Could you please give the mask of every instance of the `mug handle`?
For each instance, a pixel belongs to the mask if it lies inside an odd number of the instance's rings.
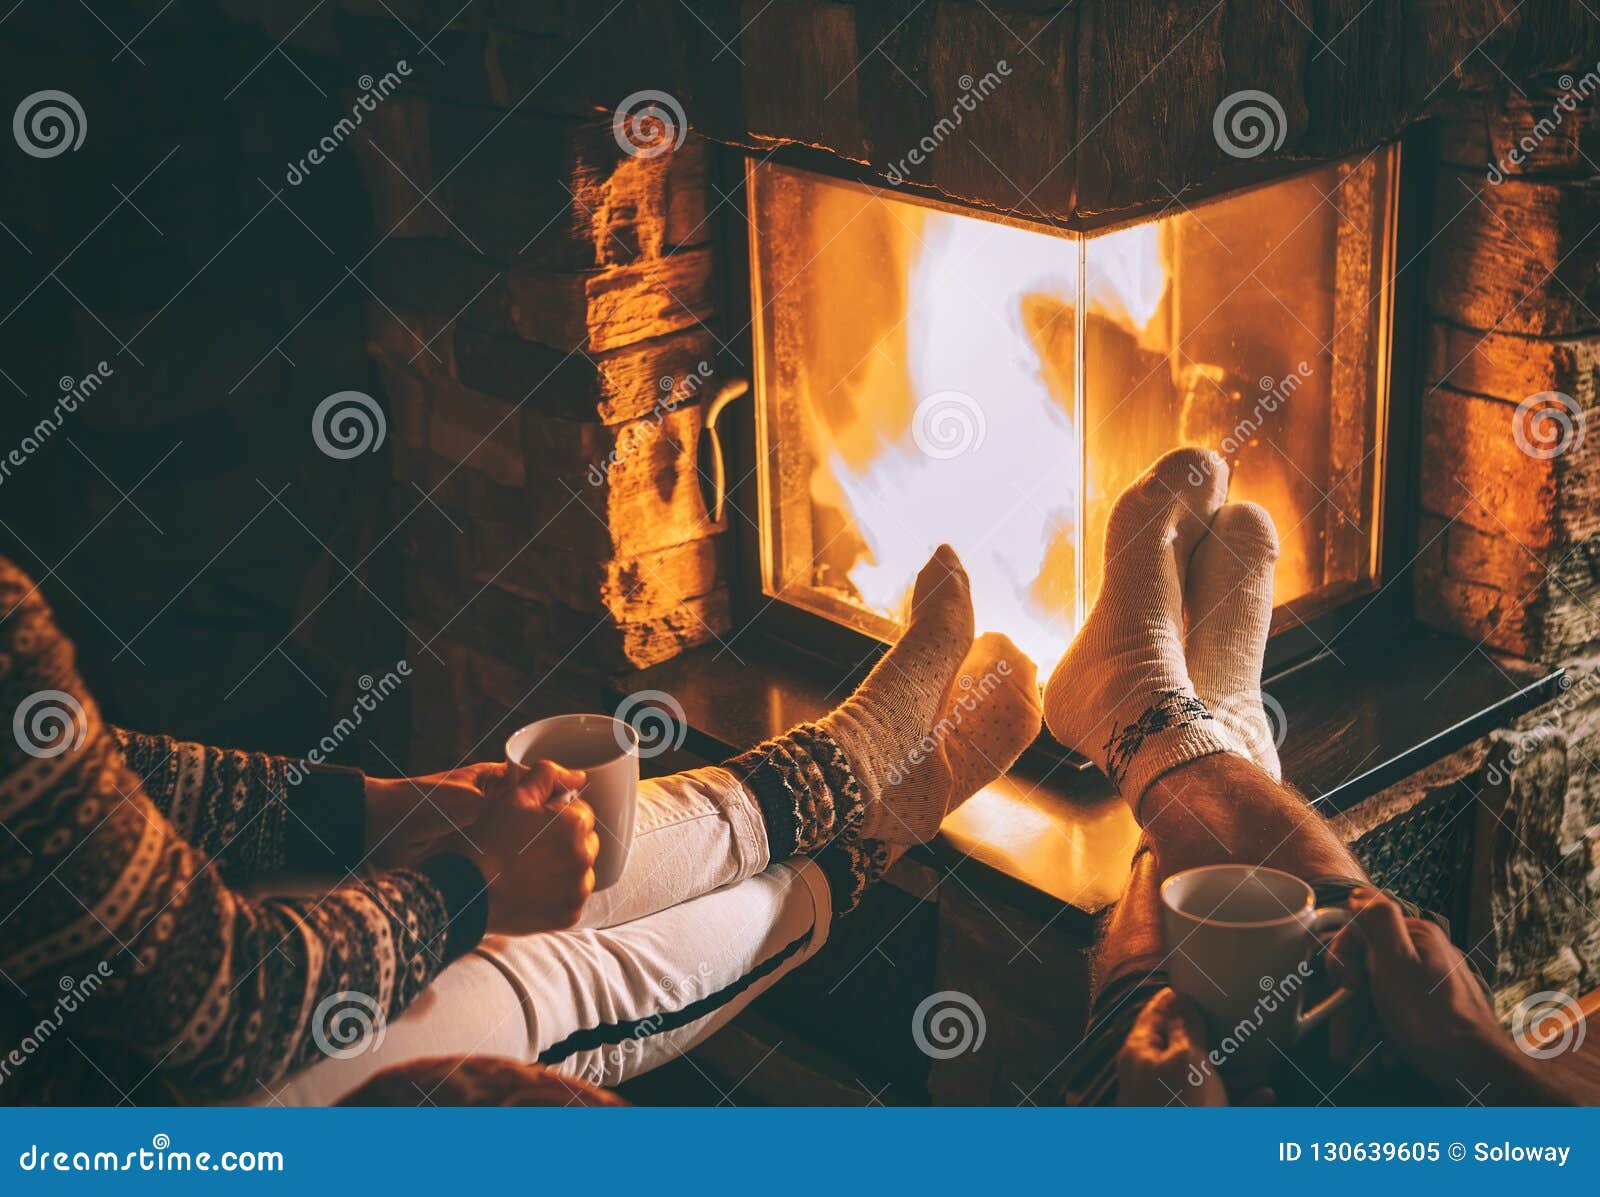
[[[1354,996],[1354,992],[1346,987],[1338,987],[1310,1009],[1302,1011],[1297,1017],[1294,1036],[1297,1040],[1316,1028]],[[1323,907],[1313,911],[1307,922],[1308,933],[1321,939],[1324,935],[1342,928],[1353,916],[1351,911],[1343,907]]]

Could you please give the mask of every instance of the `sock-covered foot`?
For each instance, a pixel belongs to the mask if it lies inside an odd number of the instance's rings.
[[[937,741],[939,761],[927,760],[908,769],[906,780],[915,781],[918,770],[932,767],[943,771],[948,778],[950,798],[945,815],[1004,774],[1041,731],[1042,711],[1035,664],[1006,636],[989,632],[977,639],[958,671],[944,708],[930,738]]]
[[[861,824],[852,832],[862,837],[900,844],[928,841],[936,832],[952,799],[952,779],[936,729],[959,668],[973,644],[974,619],[968,579],[953,549],[941,545],[917,578],[907,630],[850,698],[817,725],[840,747],[863,793]]]
[[[937,740],[927,758],[915,764],[895,784],[922,785],[918,772],[929,769],[948,778],[949,801],[946,814],[1004,774],[1039,733],[1042,723],[1041,704],[1034,663],[1008,638],[994,632],[978,638],[962,664],[929,740]],[[832,890],[835,915],[853,912],[867,889],[906,851],[906,845],[867,839],[838,839],[815,856]]]
[[[1184,660],[1182,587],[1190,558],[1227,491],[1227,466],[1218,454],[1193,448],[1170,451],[1116,500],[1107,525],[1103,582],[1092,611],[1046,685],[1044,715],[1052,734],[1063,744],[1084,754],[1104,771],[1136,813],[1144,788],[1160,774],[1184,762],[1230,748],[1220,729],[1195,694]]]
[[[1246,755],[1275,779],[1282,778],[1276,743],[1282,732],[1265,713],[1261,688],[1261,673],[1272,614],[1273,574],[1280,547],[1271,518],[1262,507],[1248,502],[1221,506],[1192,558],[1184,593],[1188,627],[1185,644],[1189,673],[1198,696],[1242,755]]]
[[[874,860],[877,873],[887,866],[886,845],[921,843],[933,837],[952,801],[953,779],[940,723],[959,668],[973,645],[973,613],[968,579],[953,550],[942,545],[917,577],[907,630],[844,704],[818,722],[802,724],[726,762],[759,808],[772,861],[816,853],[830,846],[859,845],[847,855],[858,863]]]

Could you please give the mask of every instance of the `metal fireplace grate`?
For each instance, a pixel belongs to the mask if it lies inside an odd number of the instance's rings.
[[[1465,933],[1475,824],[1473,793],[1468,786],[1455,785],[1430,796],[1399,817],[1366,833],[1351,847],[1376,884],[1450,920],[1452,936],[1460,946]]]

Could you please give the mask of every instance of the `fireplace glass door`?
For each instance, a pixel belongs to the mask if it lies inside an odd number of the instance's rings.
[[[762,581],[765,594],[883,640],[894,637],[918,568],[940,541],[954,545],[971,574],[979,630],[1005,631],[1046,668],[1069,642],[1100,582],[1105,518],[1116,494],[1167,449],[1188,443],[1215,447],[1232,466],[1231,498],[1260,502],[1272,512],[1284,547],[1276,578],[1275,628],[1301,623],[1376,588],[1378,578],[1397,148],[1189,206],[1174,203],[1156,219],[1100,233],[1073,234],[763,162],[749,167]]]

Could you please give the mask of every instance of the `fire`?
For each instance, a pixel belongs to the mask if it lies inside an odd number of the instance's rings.
[[[919,213],[908,272],[904,369],[917,402],[904,424],[859,465],[832,443],[821,447],[814,496],[837,495],[865,548],[847,576],[865,606],[892,619],[904,612],[917,571],[941,540],[955,547],[971,577],[978,629],[1005,631],[1036,661],[1047,665],[1061,656],[1081,618],[1080,503],[1083,455],[1073,387],[1074,306],[1080,257],[1078,241],[938,212]],[[1139,332],[1152,320],[1167,288],[1155,226],[1139,226],[1110,236],[1089,283],[1091,307]]]
[[[1081,486],[1081,457],[1071,391],[1071,363],[1043,363],[1025,318],[1024,297],[1040,296],[1069,330],[1077,270],[1076,245],[1071,241],[935,212],[923,216],[909,272],[905,366],[916,403],[905,426],[861,469],[833,450],[819,463],[836,482],[866,552],[848,574],[867,606],[892,618],[903,611],[918,569],[941,540],[955,548],[969,572],[980,629],[1003,630],[1038,660],[1054,660],[1075,631],[1076,498]]]
[[[1133,331],[1142,333],[1149,327],[1169,289],[1169,279],[1160,248],[1160,227],[1152,222],[1134,226],[1096,238],[1090,244],[1093,251],[1086,254],[1085,292],[1088,308],[1126,325]]]
[[[1109,233],[1078,236],[938,208],[769,163],[752,168],[766,589],[773,595],[881,637],[903,616],[918,569],[941,541],[956,548],[972,580],[978,629],[1006,632],[1044,669],[1065,650],[1098,586],[1105,521],[1114,497],[1166,450],[1189,442],[1222,449],[1232,468],[1231,498],[1258,500],[1272,512],[1283,544],[1274,590],[1284,618],[1371,588],[1375,578],[1382,414],[1380,366],[1385,334],[1377,319],[1388,165],[1367,159],[1309,174]]]

